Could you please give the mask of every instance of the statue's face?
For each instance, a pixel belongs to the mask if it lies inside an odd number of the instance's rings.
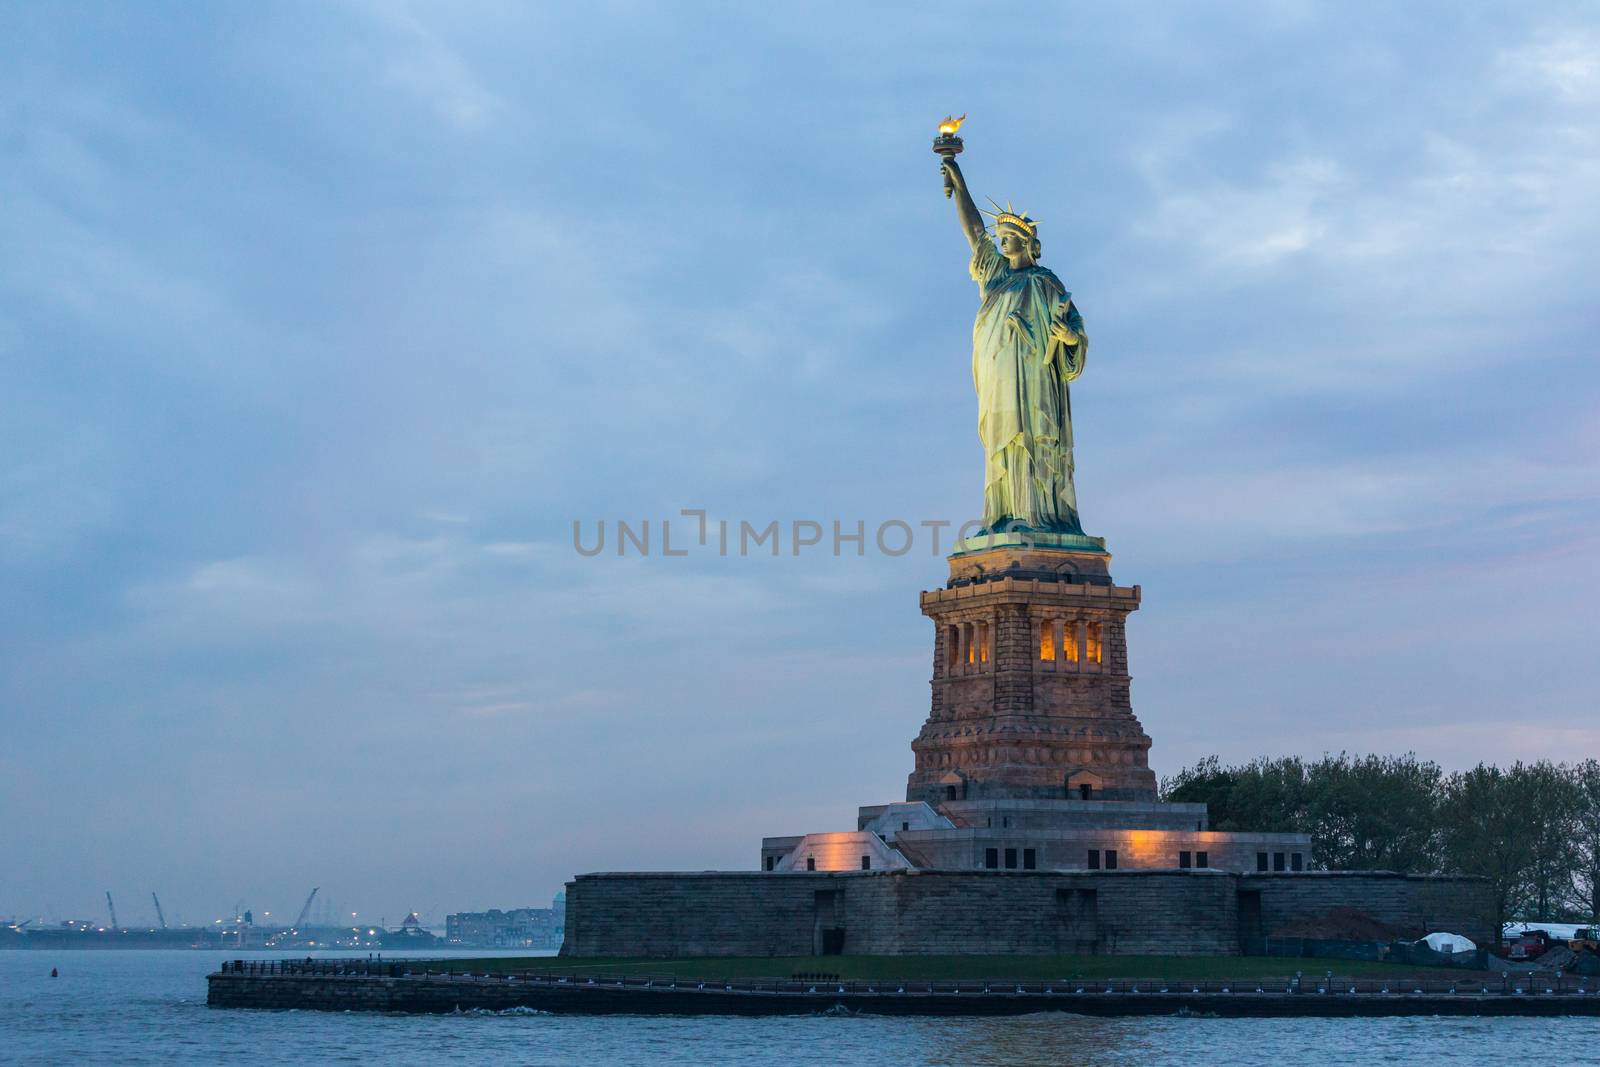
[[[1028,237],[1007,226],[1001,226],[998,231],[1000,253],[1015,265],[1031,264],[1033,260],[1031,249],[1032,242]]]

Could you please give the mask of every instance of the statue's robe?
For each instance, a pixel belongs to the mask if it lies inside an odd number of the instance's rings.
[[[969,269],[981,288],[982,300],[973,331],[973,376],[979,402],[979,433],[986,455],[984,523],[991,529],[1022,526],[1033,530],[1081,533],[1073,482],[1072,435],[1068,383],[1082,373],[1087,346],[1082,321],[1061,281],[1049,270],[1036,265],[1015,271],[987,236],[978,242]],[[1079,338],[1070,346],[1051,337],[1052,319],[1063,321]]]

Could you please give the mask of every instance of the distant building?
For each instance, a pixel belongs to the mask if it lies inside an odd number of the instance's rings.
[[[391,950],[404,947],[424,949],[436,947],[440,939],[423,928],[419,917],[416,912],[411,912],[403,922],[400,928],[386,932],[383,941],[384,947]]]
[[[520,908],[507,911],[493,909],[483,912],[466,912],[447,915],[445,940],[448,945],[460,947],[558,949],[564,936],[565,914],[565,893],[557,895],[550,908]]]

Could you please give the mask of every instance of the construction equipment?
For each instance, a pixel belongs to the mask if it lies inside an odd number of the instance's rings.
[[[1507,959],[1520,962],[1530,961],[1541,956],[1549,949],[1551,940],[1546,931],[1537,928],[1526,930],[1512,938],[1508,945]]]
[[[1574,952],[1588,951],[1600,953],[1600,928],[1590,927],[1580,927],[1575,929],[1573,937],[1568,940],[1568,946]]]
[[[168,928],[157,894],[153,890],[151,894],[160,927],[163,931]]]
[[[112,897],[109,891],[105,892],[111,924],[111,930],[119,929],[117,918]]]
[[[304,925],[311,908],[313,900],[315,899],[320,887],[314,887],[306,899],[304,904],[292,929],[299,929]]]

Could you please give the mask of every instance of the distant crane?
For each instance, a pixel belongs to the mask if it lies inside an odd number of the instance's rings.
[[[314,887],[306,899],[293,928],[298,929],[304,925],[311,908],[313,900],[315,899],[320,887]]]
[[[164,930],[168,928],[157,894],[153,890],[151,894],[160,927]]]
[[[111,929],[115,930],[119,928],[113,900],[109,891],[105,892],[111,923]]]

